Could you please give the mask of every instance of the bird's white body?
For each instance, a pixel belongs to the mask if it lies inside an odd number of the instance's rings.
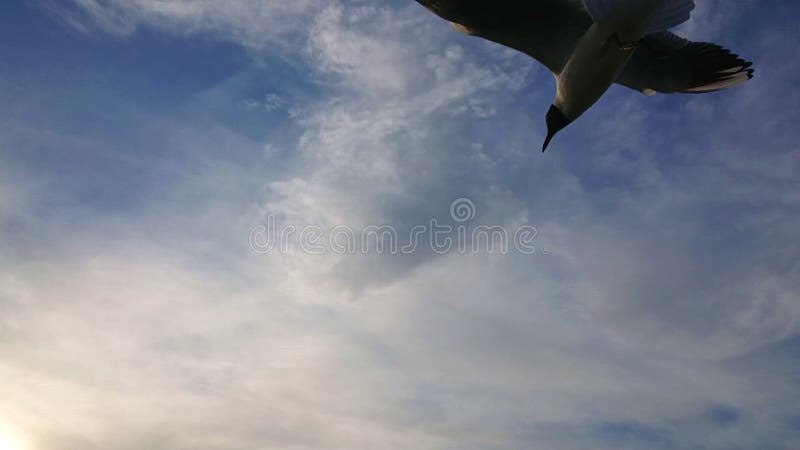
[[[619,44],[612,39],[608,29],[600,24],[594,24],[585,34],[561,73],[556,75],[557,86],[555,99],[553,104],[571,121],[576,119],[593,105],[604,94],[617,78],[632,53],[632,49],[621,48]]]
[[[635,5],[621,10],[616,14],[594,23],[586,32],[578,43],[571,56],[561,72],[556,74],[557,86],[556,97],[553,104],[570,120],[575,120],[595,103],[617,79],[635,48],[633,44],[643,37],[652,14],[665,0],[640,0]]]

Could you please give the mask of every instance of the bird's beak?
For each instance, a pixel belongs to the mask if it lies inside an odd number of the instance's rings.
[[[548,129],[548,133],[542,147],[542,153],[544,153],[547,149],[552,139],[555,135],[558,132],[554,132]]]
[[[547,135],[542,148],[542,152],[545,152],[554,136],[562,129],[571,123],[571,120],[564,115],[555,105],[552,105],[549,110],[546,116],[547,130]]]

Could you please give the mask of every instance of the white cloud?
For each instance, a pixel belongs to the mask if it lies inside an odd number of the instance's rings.
[[[305,35],[305,28],[310,27],[309,18],[324,7],[325,3],[318,0],[299,0],[288,2],[268,2],[257,0],[240,0],[227,2],[223,5],[211,0],[183,0],[169,1],[153,0],[109,1],[87,0],[70,0],[66,3],[49,0],[42,0],[41,5],[44,10],[82,31],[87,32],[97,28],[116,36],[128,36],[144,25],[180,35],[211,34],[257,48],[269,45],[285,46],[296,44],[299,37]]]
[[[0,183],[4,202],[35,223],[43,254],[17,242],[8,245],[27,262],[7,261],[0,288],[0,377],[19,381],[0,384],[0,413],[30,435],[35,448],[343,448],[618,448],[595,433],[605,423],[634,423],[666,431],[674,446],[751,447],[786,433],[778,417],[762,412],[776,398],[790,414],[791,386],[761,384],[752,370],[725,365],[797,332],[797,263],[793,260],[797,195],[791,155],[776,152],[750,164],[751,147],[770,132],[768,123],[747,140],[692,127],[693,118],[737,125],[737,113],[773,88],[708,100],[712,107],[687,107],[688,119],[660,107],[659,101],[616,90],[545,158],[535,152],[552,84],[527,85],[544,79],[528,59],[456,34],[416,5],[377,6],[363,2],[229,2],[103,2],[76,0],[83,12],[64,20],[124,36],[148,25],[182,37],[209,32],[256,49],[272,45],[305,60],[322,97],[291,107],[292,124],[300,129],[296,145],[270,155],[285,155],[281,174],[261,175],[260,164],[240,155],[262,154],[263,145],[224,127],[172,122],[164,140],[183,158],[180,173],[165,170],[170,179],[142,209],[124,216],[96,213],[78,224],[57,214],[42,224],[32,212],[42,188],[12,189]],[[537,226],[553,254],[506,257],[420,254],[410,258],[371,256],[251,255],[246,247],[249,228],[274,213],[285,223],[354,226],[389,223],[403,230],[434,217],[447,217],[450,201],[465,195],[477,202],[479,222],[503,224],[529,222]],[[703,415],[717,403],[732,407],[753,421],[735,430],[718,428]],[[36,145],[63,146],[66,137],[57,134]],[[738,262],[732,244],[750,252]],[[729,204],[759,207],[727,211]],[[688,130],[690,137],[673,137],[675,130]]]

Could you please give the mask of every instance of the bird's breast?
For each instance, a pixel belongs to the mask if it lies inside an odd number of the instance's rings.
[[[602,24],[593,24],[580,40],[563,70],[557,75],[557,94],[555,103],[566,116],[574,120],[594,104],[619,76],[633,50],[621,47],[613,37],[615,30]]]

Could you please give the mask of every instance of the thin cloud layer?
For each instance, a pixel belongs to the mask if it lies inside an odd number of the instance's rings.
[[[61,1],[43,0],[39,6],[45,11],[83,32],[90,33],[98,29],[118,37],[130,36],[142,27],[153,27],[166,32],[187,36],[195,36],[199,34],[209,34],[257,48],[272,45],[284,46],[297,42],[297,37],[305,34],[304,28],[309,26],[308,19],[321,10],[325,3],[317,0],[300,0],[289,2],[265,2],[256,0],[232,1],[222,5],[210,0],[184,0],[172,1],[144,0],[122,1],[75,0]]]
[[[696,21],[725,24],[694,37],[719,39],[759,58],[759,77],[750,85],[718,96],[648,98],[617,87],[545,158],[535,151],[553,88],[552,77],[524,56],[456,33],[412,2],[233,2],[77,1],[40,3],[40,10],[82,32],[59,31],[79,41],[114,35],[119,50],[150,31],[172,41],[223,40],[245,48],[250,57],[221,80],[210,80],[169,107],[149,99],[93,94],[140,145],[131,148],[128,134],[94,135],[60,123],[52,110],[43,122],[28,122],[18,109],[5,113],[0,146],[16,182],[0,182],[3,275],[0,279],[0,377],[0,424],[10,422],[30,448],[120,449],[387,448],[796,448],[797,380],[786,363],[797,353],[799,277],[797,155],[791,71],[778,71],[793,45],[784,34],[759,27],[746,42],[730,31],[742,17],[699,8]],[[439,254],[423,249],[411,255],[309,255],[294,245],[285,253],[256,254],[247,246],[250,230],[273,216],[280,226],[393,225],[402,235],[434,218],[452,223],[449,207],[456,198],[470,198],[477,207],[473,224],[537,226],[537,255]],[[82,187],[90,181],[63,174],[64,161],[95,162],[107,158],[94,183],[109,190],[115,209]],[[282,98],[279,108],[241,108],[248,99]],[[72,114],[92,117],[89,108],[75,106]],[[109,88],[126,90],[125,79]]]

